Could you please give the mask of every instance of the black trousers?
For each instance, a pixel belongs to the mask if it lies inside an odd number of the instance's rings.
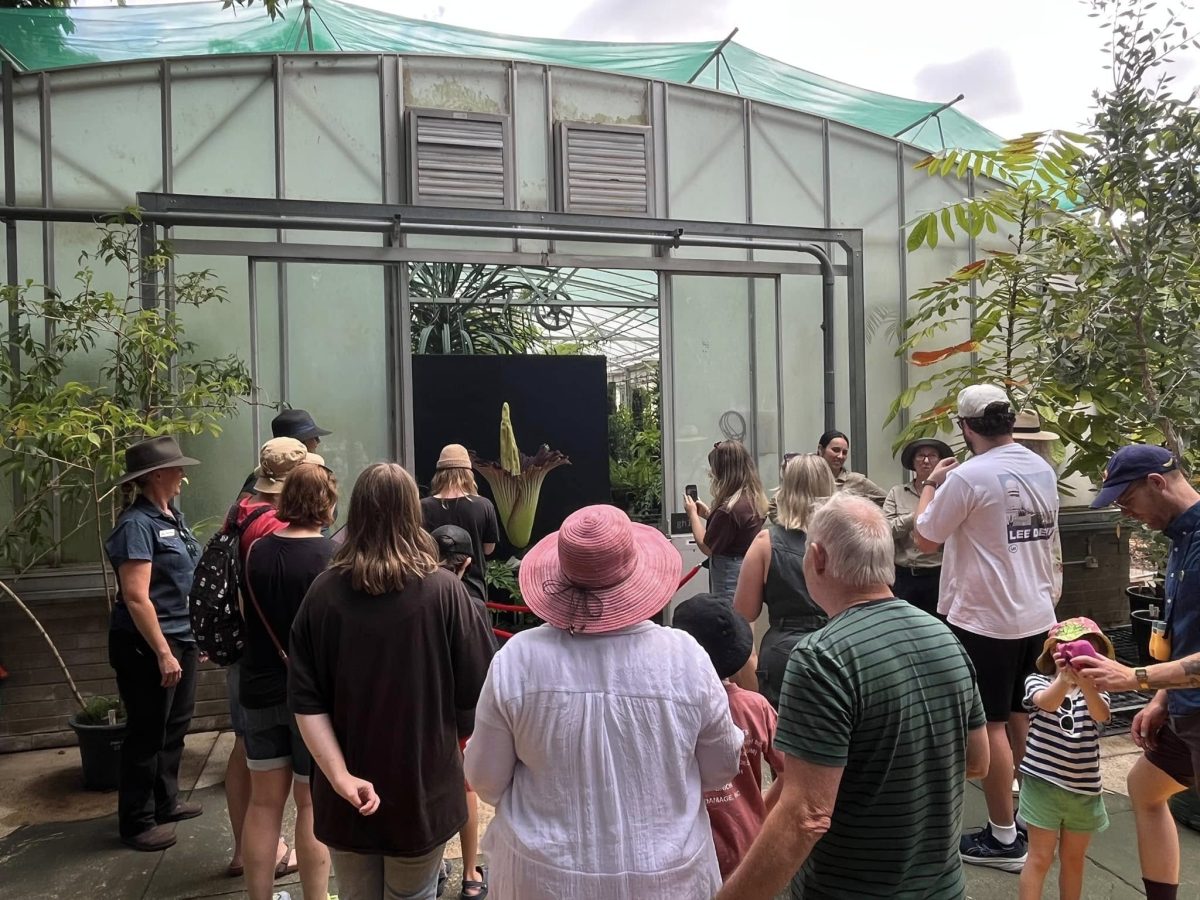
[[[194,710],[198,653],[195,643],[167,639],[173,654],[183,669],[176,687],[163,689],[156,655],[139,633],[112,629],[109,638],[109,658],[127,714],[126,734],[122,746],[118,807],[119,830],[122,837],[133,837],[152,827],[172,810],[177,801],[179,772],[184,743]]]
[[[894,592],[895,596],[932,615],[936,615],[939,597],[940,567],[917,570],[920,574],[914,574],[910,568],[897,566],[895,572]]]

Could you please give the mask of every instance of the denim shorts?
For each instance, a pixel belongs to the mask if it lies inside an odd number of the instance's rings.
[[[1085,794],[1071,791],[1037,777],[1026,774],[1021,781],[1019,807],[1020,816],[1030,825],[1057,833],[1061,830],[1087,834],[1099,833],[1108,827],[1109,821],[1102,794]]]
[[[248,768],[252,771],[272,771],[290,765],[296,781],[309,782],[314,762],[301,736],[295,718],[284,703],[263,709],[244,709],[246,729],[245,744]]]

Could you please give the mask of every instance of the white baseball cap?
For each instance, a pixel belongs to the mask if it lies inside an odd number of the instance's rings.
[[[984,415],[987,407],[995,403],[1003,403],[1007,405],[1011,405],[1010,399],[1004,390],[997,386],[991,385],[972,385],[962,390],[959,394],[957,400],[957,413],[960,418],[978,418]]]

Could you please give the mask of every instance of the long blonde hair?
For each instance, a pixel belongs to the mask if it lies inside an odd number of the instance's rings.
[[[436,470],[431,482],[431,494],[437,495],[450,491],[458,492],[468,497],[478,496],[478,492],[474,475],[471,469],[456,467]]]
[[[426,577],[438,568],[438,552],[433,539],[423,528],[418,489],[415,480],[403,467],[395,463],[376,463],[362,472],[353,487],[346,527],[346,539],[331,561],[331,567],[349,573],[353,588],[371,595],[377,595],[400,590],[412,581]]]
[[[753,460],[748,451],[740,441],[726,440],[715,445],[708,455],[708,461],[711,473],[710,486],[712,497],[711,511],[715,511],[733,503],[743,494],[749,497],[759,515],[766,515],[769,505]]]
[[[814,514],[835,491],[836,485],[829,463],[822,457],[815,454],[801,454],[789,460],[783,469],[780,486],[775,496],[777,507],[776,522],[786,530],[804,530]]]

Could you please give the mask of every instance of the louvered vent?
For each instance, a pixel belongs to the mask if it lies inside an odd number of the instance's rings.
[[[411,202],[418,205],[502,208],[511,206],[509,136],[509,125],[506,117],[416,110],[409,111],[410,178]]]
[[[559,123],[560,193],[563,211],[650,216],[654,211],[650,128],[598,126],[569,123]]]

